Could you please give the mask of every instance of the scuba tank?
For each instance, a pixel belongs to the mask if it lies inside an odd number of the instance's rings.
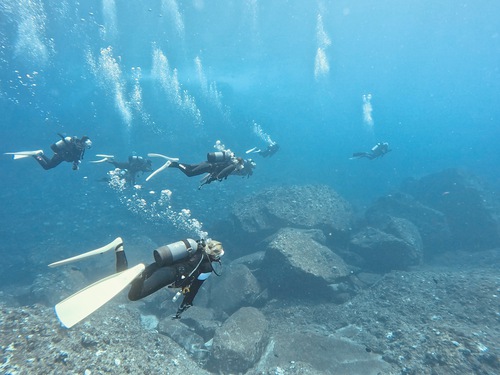
[[[191,256],[197,251],[198,245],[196,241],[192,239],[186,239],[171,244],[162,246],[153,251],[154,258],[158,266],[166,266],[171,265],[176,262],[183,259]]]
[[[232,156],[232,152],[227,150],[225,151],[221,151],[209,153],[207,153],[207,161],[212,163],[217,162],[221,162],[225,161],[230,160]]]
[[[60,153],[61,151],[66,149],[67,145],[71,143],[72,142],[72,138],[70,137],[64,137],[60,135],[62,139],[56,142],[50,146],[53,152],[56,153]]]

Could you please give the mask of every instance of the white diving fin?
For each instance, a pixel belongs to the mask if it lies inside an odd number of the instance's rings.
[[[90,285],[67,298],[56,305],[54,309],[59,320],[66,328],[70,328],[97,310],[114,297],[120,292],[144,271],[145,265],[141,263],[129,269],[102,279]]]
[[[59,261],[52,263],[47,266],[51,267],[55,267],[74,262],[83,259],[115,249],[119,245],[124,243],[121,237],[117,237],[117,238],[108,244],[104,246],[94,250],[72,257]]]
[[[36,150],[34,151],[28,151],[12,152],[3,153],[6,155],[13,155],[13,159],[15,160],[25,158],[34,156],[43,153],[43,150]]]
[[[252,153],[256,153],[261,151],[262,150],[258,149],[258,147],[255,147],[246,151],[246,154]]]
[[[169,167],[170,165],[173,161],[178,162],[180,158],[172,158],[161,154],[153,153],[148,153],[148,157],[160,157],[167,160],[161,167],[157,169],[148,176],[145,181],[147,182],[148,181],[157,174]]]
[[[94,161],[90,161],[90,163],[100,163],[109,161],[109,160],[114,158],[114,155],[98,154],[96,154],[96,156],[102,158],[102,159]]]

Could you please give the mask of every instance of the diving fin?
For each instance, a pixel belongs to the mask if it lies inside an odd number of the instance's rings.
[[[246,154],[252,153],[256,153],[261,151],[262,150],[258,149],[258,147],[255,147],[246,151]]]
[[[96,156],[102,158],[102,159],[94,161],[90,161],[90,163],[100,163],[109,161],[109,160],[114,158],[114,155],[98,154],[96,154]]]
[[[43,150],[37,150],[33,151],[28,151],[12,152],[3,153],[6,155],[13,155],[13,159],[15,160],[30,157],[35,156],[41,154],[43,154]]]
[[[161,154],[153,153],[147,153],[148,157],[160,157],[171,161],[175,161],[178,162],[179,160],[179,158],[174,158],[166,156]]]
[[[124,243],[121,237],[117,237],[117,238],[108,244],[104,246],[94,250],[72,257],[59,261],[52,263],[47,266],[51,267],[55,267],[66,264],[74,262],[88,257],[106,252],[115,249],[119,245]]]
[[[169,167],[170,165],[173,161],[178,162],[180,158],[172,158],[161,154],[153,153],[148,153],[148,157],[160,157],[167,160],[162,166],[153,172],[147,177],[145,181],[147,182],[148,181],[157,174]]]
[[[54,309],[59,320],[66,328],[70,328],[97,310],[114,297],[120,292],[144,271],[145,265],[141,263],[129,269],[102,279],[90,285],[67,298],[56,305]]]

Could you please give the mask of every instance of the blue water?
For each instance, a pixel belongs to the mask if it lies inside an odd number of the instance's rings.
[[[77,173],[66,162],[54,170],[44,171],[32,160],[13,160],[6,156],[0,157],[2,213],[0,220],[0,252],[3,257],[3,281],[15,282],[45,270],[40,259],[55,260],[102,244],[118,235],[146,235],[161,243],[196,234],[166,216],[152,221],[129,210],[123,202],[133,192],[117,192],[101,181],[109,167],[87,163],[98,154],[112,154],[123,161],[131,154],[162,153],[192,164],[203,160],[218,139],[240,156],[253,146],[265,147],[265,142],[254,132],[254,122],[282,148],[268,160],[256,156],[257,167],[251,179],[232,177],[221,183],[213,183],[198,191],[198,178],[187,178],[176,171],[167,171],[143,186],[142,197],[152,204],[162,189],[172,190],[170,213],[191,209],[191,218],[201,221],[209,236],[217,237],[215,222],[226,216],[233,200],[269,186],[311,183],[326,183],[362,210],[371,201],[396,189],[405,178],[422,176],[450,167],[467,168],[498,185],[500,173],[498,146],[500,138],[500,4],[493,0],[461,1],[296,1],[220,0],[74,1],[0,0],[0,152],[42,149],[50,155],[49,145],[58,139],[57,133],[90,136],[94,143]],[[388,141],[393,151],[381,160],[348,160],[354,151],[367,151],[378,141]],[[363,95],[371,94],[372,122],[364,118]]]

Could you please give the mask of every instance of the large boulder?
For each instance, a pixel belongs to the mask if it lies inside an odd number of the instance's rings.
[[[383,228],[366,227],[361,230],[351,237],[351,250],[361,256],[363,262],[359,265],[364,271],[381,272],[387,272],[395,269],[404,270],[411,266],[419,265],[422,261],[423,256],[422,245],[422,241],[418,230],[415,225],[406,219],[392,217],[384,223]]]
[[[223,312],[230,315],[242,306],[252,306],[260,294],[261,289],[257,280],[248,267],[243,264],[235,264],[225,269],[223,277],[212,280],[210,305],[216,312]]]
[[[237,224],[245,233],[253,233],[262,232],[270,234],[283,227],[291,227],[307,229],[321,229],[327,233],[331,233],[333,237],[341,240],[347,238],[353,217],[353,213],[350,204],[331,188],[323,185],[306,185],[304,186],[286,186],[268,188],[256,194],[244,198],[234,203],[232,211],[232,215]]]
[[[270,238],[262,266],[262,276],[267,282],[270,293],[278,293],[289,297],[298,296],[309,296],[315,298],[323,293],[329,297],[335,291],[327,286],[330,284],[336,283],[348,276],[349,272],[345,263],[340,257],[327,247],[321,244],[318,239],[322,238],[322,232],[318,230],[302,230],[290,228],[283,228]]]
[[[205,341],[209,341],[213,336],[216,329],[220,326],[220,322],[216,318],[216,314],[214,310],[205,307],[201,307],[194,305],[182,314],[182,321],[185,325],[189,327],[198,335],[202,337]]]
[[[200,362],[205,362],[208,358],[208,351],[203,338],[179,320],[174,320],[170,317],[167,317],[159,322],[158,331],[163,334],[168,336],[180,346],[184,348],[189,355],[194,359]]]
[[[382,359],[380,355],[366,350],[366,346],[348,338],[336,333],[331,333],[327,336],[314,332],[301,332],[296,329],[289,332],[283,331],[272,335],[269,347],[259,364],[258,369],[265,368],[289,368],[291,363],[298,367],[307,364],[308,371],[288,371],[283,373],[305,374],[359,374],[368,375],[391,374],[392,367]],[[255,373],[265,373],[256,371]]]
[[[418,180],[409,180],[403,185],[402,190],[410,194],[425,205],[441,212],[445,215],[451,231],[452,244],[455,249],[472,250],[483,250],[500,246],[500,230],[499,211],[494,198],[489,196],[481,181],[467,173],[456,169],[449,169],[437,173],[425,176]]]
[[[395,193],[378,199],[372,206],[368,208],[365,214],[366,221],[369,226],[378,227],[382,226],[393,217],[397,217],[406,219],[412,222],[418,229],[422,239],[424,254],[428,257],[444,252],[450,249],[452,243],[451,238],[451,233],[446,216],[442,212],[427,206],[416,200],[413,196],[402,193]]]
[[[269,339],[268,322],[262,313],[254,307],[244,307],[239,310],[228,318],[216,332],[213,341],[211,366],[220,372],[225,373],[242,373],[246,371],[257,363],[267,345]]]

